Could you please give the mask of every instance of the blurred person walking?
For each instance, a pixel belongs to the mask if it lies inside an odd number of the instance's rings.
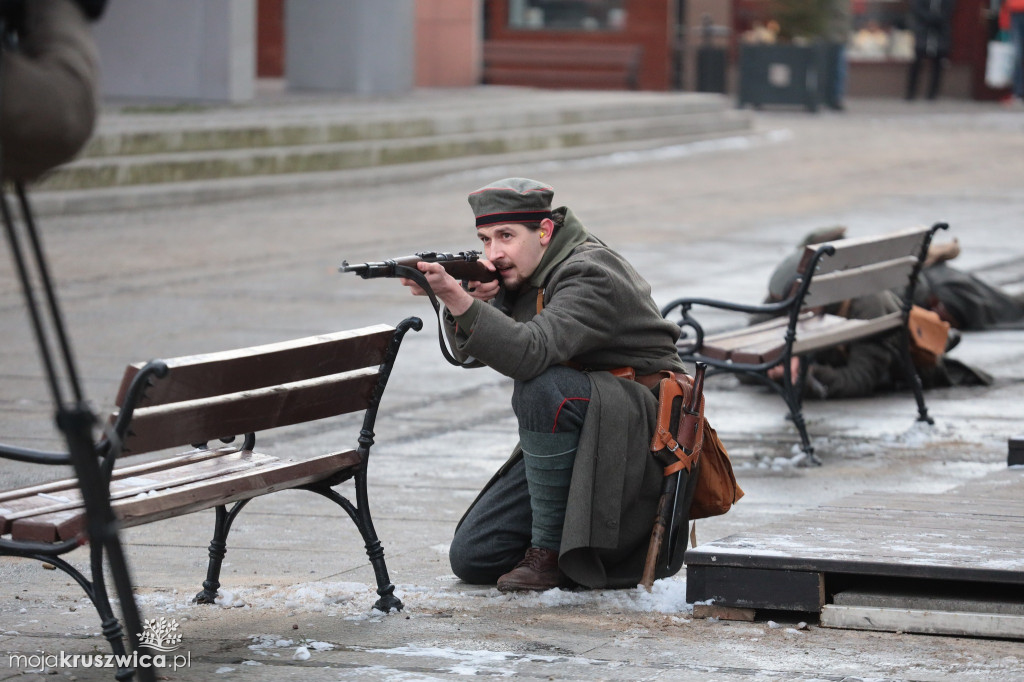
[[[911,25],[913,29],[915,45],[915,55],[909,69],[905,100],[912,101],[917,97],[918,82],[923,63],[927,60],[931,62],[931,72],[926,96],[930,101],[937,98],[941,85],[941,74],[949,55],[951,43],[951,22],[956,0],[912,0],[911,9]]]
[[[825,20],[824,35],[829,47],[830,73],[832,78],[826,101],[827,105],[834,110],[843,110],[848,72],[846,49],[852,30],[851,0],[829,0]]]
[[[1012,83],[1012,94],[1003,101],[1008,104],[1024,102],[1024,0],[995,0],[999,13],[999,28],[1010,33],[1011,38],[1014,49],[1014,69]]]

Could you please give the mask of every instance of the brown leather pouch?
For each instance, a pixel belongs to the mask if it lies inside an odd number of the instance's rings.
[[[912,359],[915,366],[921,368],[935,367],[945,351],[950,327],[949,323],[941,319],[937,313],[915,305],[911,308],[908,319],[908,330],[910,337],[910,346]]]
[[[697,418],[687,416],[680,406],[692,404],[692,377],[666,372],[661,384],[657,424],[650,448],[661,461],[669,461],[664,470],[666,477],[680,470],[692,471],[695,462],[699,463],[695,490],[688,517],[692,520],[724,514],[745,494],[738,484],[726,449],[704,416],[704,400],[702,395],[699,405]],[[687,439],[682,436],[690,429],[695,429],[695,434]],[[685,441],[690,447],[684,446],[678,441]]]

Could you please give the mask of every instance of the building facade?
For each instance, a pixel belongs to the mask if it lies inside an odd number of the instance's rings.
[[[112,0],[95,30],[102,60],[104,93],[108,97],[227,101],[244,101],[254,96],[256,78],[282,78],[288,89],[374,94],[401,92],[417,87],[469,87],[482,83],[562,87],[634,88],[648,90],[698,90],[711,81],[719,91],[734,92],[737,45],[772,23],[775,0],[322,0]],[[910,0],[850,0],[854,25],[847,48],[849,63],[848,93],[857,96],[902,97],[914,44],[907,25]],[[944,78],[942,96],[987,99],[1002,95],[984,87],[985,48],[993,27],[984,12],[991,0],[957,0],[953,16],[952,46]],[[723,72],[708,82],[708,67]]]

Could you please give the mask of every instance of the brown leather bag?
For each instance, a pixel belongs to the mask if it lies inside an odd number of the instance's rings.
[[[724,514],[745,494],[738,484],[726,449],[704,415],[704,401],[702,396],[698,407],[699,417],[695,435],[684,439],[683,435],[685,414],[682,410],[674,410],[678,415],[676,424],[670,424],[674,400],[681,398],[683,404],[690,404],[693,390],[691,377],[663,371],[659,400],[659,413],[655,433],[652,439],[651,450],[657,453],[669,450],[677,460],[664,467],[666,476],[682,469],[690,471],[695,462],[699,462],[698,476],[693,499],[688,516],[692,520]],[[684,450],[692,448],[688,456]]]
[[[703,428],[703,439],[701,449],[699,475],[688,517],[693,520],[724,514],[729,511],[732,505],[744,496],[744,492],[738,484],[727,452],[715,430],[705,418]]]

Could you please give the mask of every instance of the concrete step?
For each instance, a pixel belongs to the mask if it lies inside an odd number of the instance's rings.
[[[56,170],[33,188],[41,214],[134,208],[282,192],[420,177],[478,167],[559,158],[582,157],[718,138],[753,134],[751,114],[735,109],[723,96],[694,93],[540,91],[518,88],[483,88],[451,93],[420,94],[384,100],[286,98],[238,107],[105,109],[98,131],[79,159]]]
[[[105,111],[98,130],[81,154],[82,158],[211,150],[318,144],[498,131],[629,119],[637,116],[666,117],[719,112],[727,105],[719,95],[695,94],[631,93],[628,99],[621,93],[587,93],[560,101],[532,96],[523,103],[492,97],[469,102],[457,98],[451,104],[418,102],[405,108],[400,102],[360,106],[349,103],[257,108],[188,110],[175,113],[156,107],[150,115],[131,109]]]
[[[566,148],[490,156],[466,156],[428,162],[409,163],[314,173],[295,173],[227,178],[215,181],[192,181],[76,190],[33,192],[33,204],[39,215],[65,215],[174,206],[186,204],[288,195],[357,187],[371,187],[390,182],[420,181],[445,176],[470,174],[478,185],[500,176],[514,176],[542,172],[546,168],[565,164],[616,165],[669,158],[777,143],[773,135],[742,132],[732,136],[712,135],[680,141],[676,138],[637,141],[580,148]]]
[[[746,131],[747,120],[737,112],[716,111],[665,116],[648,116],[541,127],[532,126],[475,132],[411,137],[377,138],[347,142],[331,142],[127,155],[123,156],[93,156],[69,164],[50,176],[39,188],[45,190],[64,190],[296,173],[318,172],[440,160],[468,156],[494,156],[527,151],[595,146],[604,144],[664,138],[691,138]]]

